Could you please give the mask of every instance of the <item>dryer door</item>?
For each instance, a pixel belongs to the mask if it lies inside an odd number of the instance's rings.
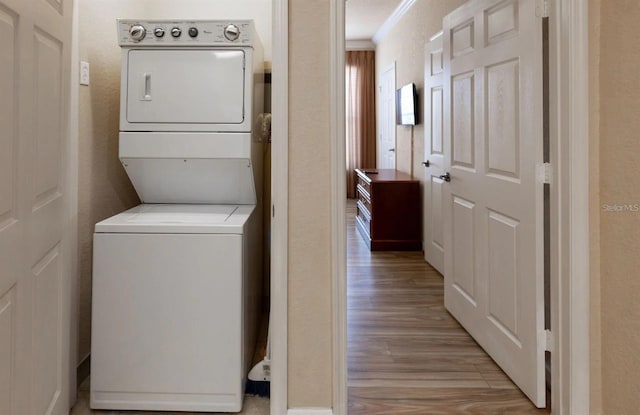
[[[242,124],[245,118],[245,52],[241,50],[210,50],[203,49],[179,50],[128,50],[128,58],[126,86],[126,119],[128,123],[153,124],[162,131],[162,125],[189,124],[201,124],[206,131],[208,125],[219,125]]]

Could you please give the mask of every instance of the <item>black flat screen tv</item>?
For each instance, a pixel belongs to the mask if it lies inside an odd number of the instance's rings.
[[[411,83],[402,87],[396,91],[396,121],[397,125],[415,125],[419,123],[418,116],[418,99],[415,83]]]

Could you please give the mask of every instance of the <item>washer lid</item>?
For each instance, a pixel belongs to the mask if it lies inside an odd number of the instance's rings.
[[[255,205],[193,205],[161,204],[142,204],[96,224],[95,233],[211,233],[242,234],[246,223],[254,209]]]

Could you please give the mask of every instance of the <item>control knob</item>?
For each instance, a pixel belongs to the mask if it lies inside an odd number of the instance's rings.
[[[233,24],[228,24],[224,29],[224,37],[230,41],[234,41],[237,40],[240,35],[240,31],[238,27],[237,26]]]
[[[171,29],[171,35],[175,38],[177,38],[181,36],[182,31],[179,27],[175,27]]]
[[[143,25],[135,24],[137,25],[132,25],[129,30],[130,35],[132,39],[136,41],[140,41],[144,39],[146,34],[146,30]]]
[[[192,27],[188,29],[188,33],[190,37],[194,38],[198,36],[199,32],[197,28],[196,27]]]
[[[157,28],[155,28],[154,33],[155,36],[159,38],[162,38],[165,34],[165,30],[163,28],[159,27]]]

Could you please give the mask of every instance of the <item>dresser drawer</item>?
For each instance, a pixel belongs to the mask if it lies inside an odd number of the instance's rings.
[[[363,229],[362,230],[366,232],[367,236],[371,234],[371,217],[369,213],[363,206],[359,201],[357,207],[356,220]]]
[[[364,179],[359,175],[358,174],[358,178],[357,189],[361,191],[362,191],[369,197],[371,193],[371,185],[368,181]]]
[[[367,210],[369,217],[371,217],[372,209],[370,198],[369,194],[364,193],[364,191],[359,188],[358,189],[357,194],[358,202],[358,206],[362,208]]]

